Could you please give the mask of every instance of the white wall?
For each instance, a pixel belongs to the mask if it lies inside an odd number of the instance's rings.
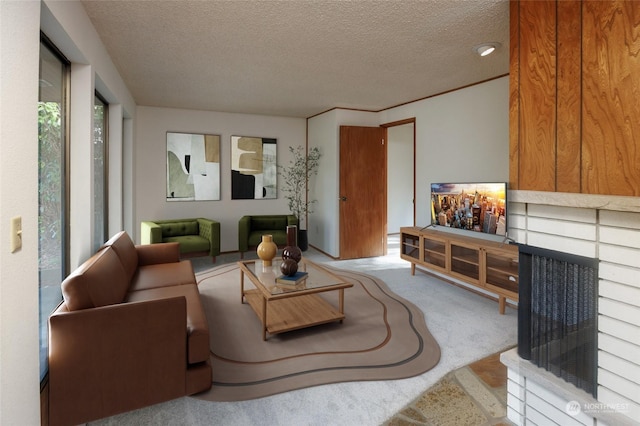
[[[202,217],[213,219],[221,222],[221,252],[234,251],[238,249],[238,221],[241,216],[251,214],[289,214],[287,203],[280,192],[277,199],[254,200],[231,200],[231,135],[277,138],[278,164],[287,164],[290,158],[288,146],[306,145],[306,119],[178,109],[147,107],[138,107],[137,113],[135,154],[136,160],[134,179],[135,193],[135,229],[136,241],[140,241],[139,234],[140,222],[144,220]],[[166,202],[166,135],[168,131],[176,132],[214,134],[221,136],[221,201],[200,201]]]
[[[430,223],[430,184],[434,182],[495,181],[509,181],[509,128],[508,124],[509,98],[508,94],[509,80],[507,76],[498,79],[434,97],[400,106],[380,113],[380,123],[386,123],[416,117],[416,226],[424,226]],[[394,167],[403,167],[400,163]]]
[[[313,206],[313,213],[309,215],[308,233],[309,243],[336,257],[337,255],[338,240],[336,238],[335,230],[339,221],[338,199],[339,183],[336,178],[339,172],[339,152],[337,144],[336,126],[337,120],[337,110],[332,110],[307,121],[309,147],[317,147],[321,154],[319,171],[309,186],[309,200],[318,200]]]
[[[402,226],[413,226],[414,216],[414,186],[408,183],[413,182],[414,170],[414,124],[410,123],[399,126],[389,127],[387,133],[387,163],[394,166],[387,169],[387,234],[399,233]]]
[[[71,194],[92,194],[94,170],[93,149],[93,127],[94,83],[94,71],[90,65],[71,63],[71,79],[70,112],[73,122],[69,129],[70,137],[70,157],[69,161]],[[80,264],[90,256],[95,247],[93,241],[87,241],[86,235],[93,235],[94,217],[94,212],[93,208],[94,200],[93,196],[82,197],[78,196],[71,196],[69,209],[70,233],[70,264],[74,267]]]
[[[314,177],[309,189],[309,198],[317,200],[314,206],[314,213],[309,216],[308,233],[309,243],[335,258],[339,256],[339,152],[339,129],[341,125],[350,126],[376,126],[380,124],[376,113],[359,111],[335,109],[319,115],[308,120],[308,134],[309,148],[318,147],[322,155],[318,175]]]
[[[0,141],[0,270],[0,425],[40,425],[38,261],[38,127],[37,116],[40,33],[41,28],[67,58],[78,66],[89,65],[93,75],[83,81],[100,80],[103,85],[104,95],[110,103],[121,105],[122,115],[132,117],[135,112],[135,104],[91,24],[80,2],[40,1],[11,1],[1,0],[0,5]],[[21,215],[23,228],[23,248],[15,253],[10,253],[8,247],[10,218]],[[91,248],[91,235],[71,227],[71,237],[77,260]],[[92,194],[84,188],[71,193],[72,201],[92,199]],[[121,137],[113,134],[112,145],[117,146]],[[93,87],[85,88],[85,96],[93,96]],[[122,192],[116,189],[111,196],[122,197]],[[86,150],[75,155],[88,156]]]
[[[509,176],[508,77],[498,79],[376,113],[345,110],[333,110],[309,119],[308,124],[309,146],[320,146],[325,157],[321,161],[318,186],[314,194],[319,201],[315,214],[310,217],[309,242],[332,256],[339,257],[339,208],[338,203],[339,125],[374,126],[415,117],[416,145],[416,226],[426,226],[430,221],[430,183],[435,182],[488,181],[508,181]],[[395,164],[389,164],[388,168],[401,168],[406,166],[400,161]],[[405,184],[411,187],[414,182],[410,181]]]
[[[0,1],[0,147],[0,400],[0,425],[39,425],[39,349],[38,326],[38,243],[37,225],[38,203],[38,124],[37,117],[39,50],[39,26],[40,2],[25,2]],[[10,218],[21,215],[23,228],[23,248],[15,253],[9,253]]]

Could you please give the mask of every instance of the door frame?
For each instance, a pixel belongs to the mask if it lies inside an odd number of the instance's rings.
[[[413,156],[412,160],[413,164],[413,193],[412,197],[413,213],[413,226],[417,225],[416,224],[416,117],[408,118],[407,119],[399,120],[382,124],[379,126],[385,128],[385,138],[387,146],[387,152],[389,149],[389,141],[387,133],[389,127],[394,127],[399,126],[407,124],[413,124]],[[389,170],[389,164],[387,164],[387,170]],[[387,193],[387,199],[388,197],[388,191]],[[388,155],[387,160],[388,162]],[[388,217],[387,220],[388,223]]]

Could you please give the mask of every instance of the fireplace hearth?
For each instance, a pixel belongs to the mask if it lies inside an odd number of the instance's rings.
[[[598,286],[598,260],[557,251],[520,244],[519,267],[518,351],[519,357],[526,359],[596,397],[597,388]]]

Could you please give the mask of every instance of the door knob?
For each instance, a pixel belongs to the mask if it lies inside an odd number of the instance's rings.
[[[347,201],[347,197],[345,196],[341,196],[339,199],[339,201]]]

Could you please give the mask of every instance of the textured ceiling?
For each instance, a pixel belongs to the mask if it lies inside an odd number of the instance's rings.
[[[508,1],[467,0],[380,1],[376,0],[330,1],[326,0],[258,1],[232,1],[82,0],[86,11],[138,105],[301,117],[309,117],[335,107],[351,108],[377,111],[446,91],[507,74],[509,65],[508,42]],[[496,53],[484,58],[479,57],[471,48],[484,42],[499,42],[502,46]]]

